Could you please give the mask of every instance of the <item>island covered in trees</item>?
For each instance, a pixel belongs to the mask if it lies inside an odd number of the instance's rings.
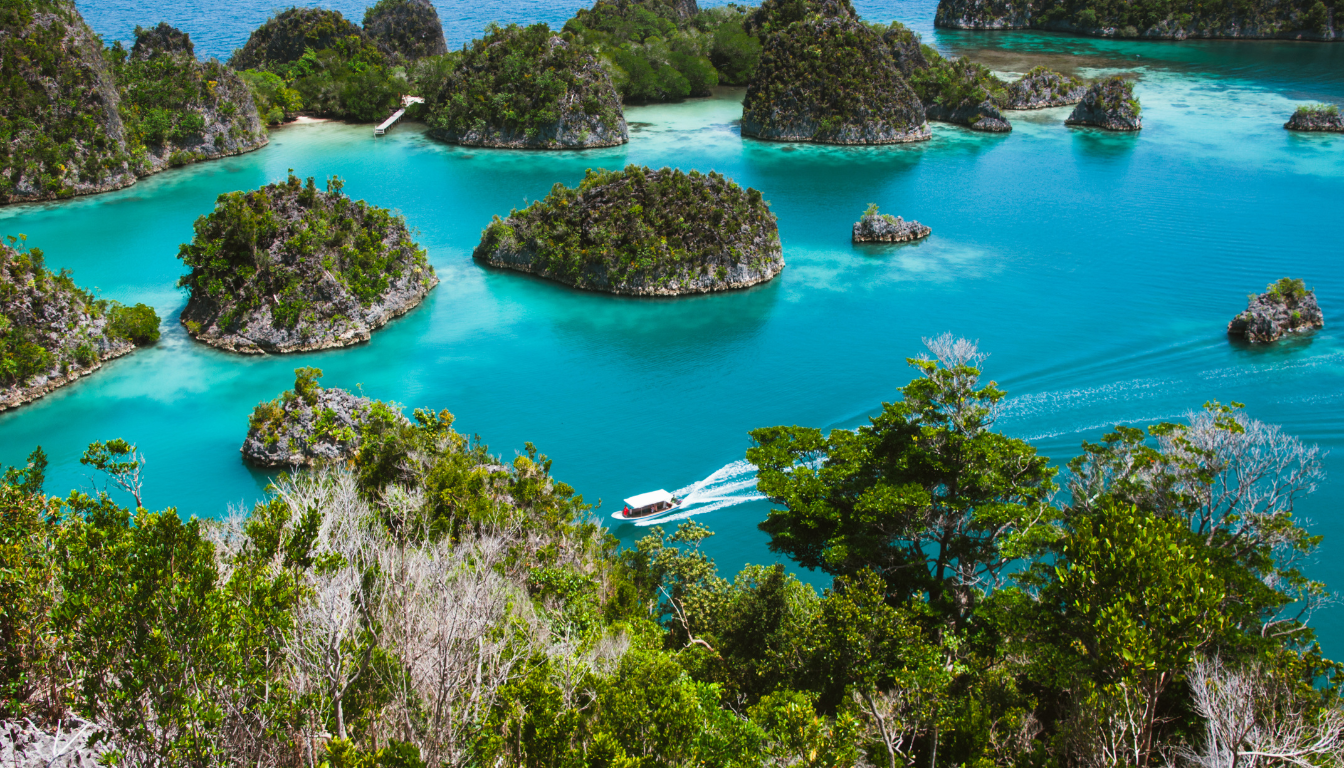
[[[939,0],[934,26],[958,29],[1037,29],[1106,37],[1176,40],[1219,38],[1283,39],[1325,41],[1342,40],[1338,8],[1324,0],[1286,0],[1280,3],[1263,0],[1212,0],[1174,3],[1147,0]]]
[[[413,241],[402,216],[344,195],[340,179],[332,176],[324,193],[310,176],[305,183],[291,173],[286,180],[249,192],[226,193],[218,198],[214,211],[196,220],[194,240],[181,246],[179,257],[191,269],[178,283],[190,292],[180,320],[192,338],[218,348],[246,354],[283,353],[343,347],[369,340],[372,331],[416,307],[439,281],[423,250]]]
[[[757,189],[743,189],[720,174],[664,168],[657,170],[631,165],[620,171],[589,171],[576,189],[557,184],[545,198],[502,219],[497,216],[487,228],[472,257],[484,264],[526,272],[579,288],[628,295],[680,295],[744,288],[770,280],[785,267],[775,217]]]
[[[324,388],[317,383],[324,373],[319,368],[303,367],[295,370],[295,386],[275,399],[257,404],[249,419],[249,429],[241,451],[247,461],[257,466],[271,468],[310,467],[329,462],[350,460],[358,455],[365,433],[406,422],[398,407],[335,388]]]
[[[115,301],[96,298],[92,293],[78,286],[67,269],[55,274],[46,268],[42,249],[28,246],[25,238],[11,236],[0,244],[0,412],[30,402],[101,368],[103,363],[158,341],[160,320],[152,308],[142,304],[127,307]]]

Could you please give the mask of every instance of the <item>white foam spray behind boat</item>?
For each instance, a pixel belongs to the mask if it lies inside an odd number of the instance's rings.
[[[675,514],[657,517],[653,519],[627,521],[617,512],[614,517],[641,527],[660,525],[752,501],[762,500],[766,497],[756,492],[756,467],[745,460],[738,460],[721,468],[705,478],[673,492],[673,495],[684,501]]]

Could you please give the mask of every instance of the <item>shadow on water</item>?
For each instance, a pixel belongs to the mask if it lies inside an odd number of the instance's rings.
[[[1305,353],[1312,347],[1317,335],[1313,330],[1288,335],[1270,343],[1254,343],[1241,336],[1228,336],[1228,342],[1236,357],[1246,362],[1265,363],[1275,363],[1288,361]]]
[[[1072,138],[1072,144],[1075,156],[1080,158],[1110,161],[1131,159],[1142,131],[1116,132],[1094,127],[1076,126],[1069,126],[1068,130]]]

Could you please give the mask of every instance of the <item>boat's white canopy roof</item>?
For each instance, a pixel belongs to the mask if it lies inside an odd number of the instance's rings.
[[[658,503],[669,502],[673,501],[673,496],[665,490],[659,490],[637,495],[629,498],[624,499],[624,503],[631,508],[636,509],[653,505]]]

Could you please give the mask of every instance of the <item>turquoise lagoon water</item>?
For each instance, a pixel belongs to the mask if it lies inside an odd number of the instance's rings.
[[[857,426],[911,377],[904,358],[921,352],[921,338],[947,331],[977,339],[988,353],[987,372],[1011,393],[999,425],[1062,463],[1113,424],[1175,419],[1210,399],[1245,402],[1250,414],[1325,447],[1330,478],[1301,508],[1326,541],[1311,573],[1344,588],[1344,338],[1344,264],[1340,238],[1344,192],[1344,137],[1289,135],[1280,125],[1302,99],[1344,101],[1344,46],[1272,43],[1125,43],[1023,33],[932,33],[930,2],[859,4],[869,19],[902,18],[948,52],[967,53],[1006,73],[1043,61],[1091,75],[1121,70],[1137,77],[1146,128],[1135,137],[1064,128],[1065,109],[1013,114],[1014,133],[990,137],[938,124],[929,143],[883,148],[835,148],[743,141],[738,131],[741,90],[675,105],[629,108],[630,145],[588,152],[537,153],[464,149],[438,144],[409,124],[376,141],[368,127],[327,123],[279,128],[268,147],[252,154],[161,174],[120,192],[65,202],[0,208],[0,232],[21,233],[104,297],[151,303],[166,319],[162,341],[32,405],[0,416],[0,463],[17,463],[38,443],[52,457],[49,491],[90,485],[77,457],[87,442],[122,435],[148,455],[146,502],[212,518],[257,499],[270,476],[244,466],[238,453],[251,407],[291,386],[296,365],[320,366],[327,386],[357,387],[376,398],[453,410],[459,426],[508,458],[530,440],[554,459],[554,472],[611,515],[625,496],[659,487],[692,493],[691,514],[717,532],[708,547],[726,574],[749,562],[774,562],[756,525],[770,507],[754,494],[743,456],[752,427],[794,423],[829,428]],[[242,358],[191,343],[180,328],[177,249],[218,194],[281,179],[290,167],[303,176],[341,175],[350,194],[404,212],[443,280],[423,306],[353,349],[278,358]],[[585,169],[628,163],[715,170],[763,191],[779,218],[787,268],[770,284],[737,293],[670,300],[636,300],[579,292],[517,274],[481,269],[469,256],[489,218],[581,178]],[[1315,286],[1331,325],[1319,332],[1260,349],[1228,342],[1224,329],[1250,292],[1287,273]],[[933,237],[914,246],[854,247],[848,229],[868,203],[933,226]],[[158,17],[133,3],[87,3],[83,11],[105,36],[123,33],[127,17],[150,23]],[[211,28],[221,50],[237,44],[268,7],[240,2],[236,16]],[[1328,654],[1344,656],[1344,619],[1336,612],[1317,616]],[[562,20],[571,10],[523,2],[523,19]],[[184,1],[162,10],[204,20],[200,5]],[[629,543],[648,531],[625,523],[613,531]],[[472,12],[507,19],[503,4],[485,3]],[[467,23],[440,6],[450,30]]]

